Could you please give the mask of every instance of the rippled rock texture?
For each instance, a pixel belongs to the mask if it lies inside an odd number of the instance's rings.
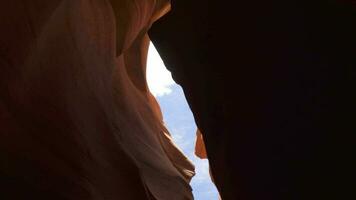
[[[356,132],[355,57],[356,18],[355,5],[352,0],[298,1],[226,1],[200,0],[188,1],[180,0],[172,1],[172,11],[159,20],[170,8],[168,0],[1,0],[0,12],[0,199],[74,199],[174,200],[193,199],[189,182],[194,173],[194,167],[175,146],[163,124],[159,106],[146,87],[145,68],[149,40],[147,31],[178,84],[182,86],[199,127],[196,152],[202,158],[208,156],[214,180],[224,200],[353,199],[351,181],[354,141],[348,136]]]
[[[193,199],[189,182],[194,173],[194,167],[172,142],[168,132],[163,125],[159,106],[147,88],[145,75],[146,59],[149,42],[147,31],[153,22],[169,10],[169,2],[164,0],[50,0],[42,1],[2,0],[0,8],[0,193],[0,199],[49,199],[98,200],[109,199],[142,200],[146,199],[171,200]]]

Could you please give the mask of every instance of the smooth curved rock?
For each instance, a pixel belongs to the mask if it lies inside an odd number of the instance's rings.
[[[194,173],[194,167],[172,142],[168,132],[164,126],[158,104],[148,90],[145,75],[145,69],[149,39],[146,33],[152,23],[169,9],[169,2],[164,0],[143,1],[139,0],[66,0],[28,1],[13,0],[1,2],[0,13],[0,199],[91,199],[95,200],[110,199],[141,200],[147,199],[170,200],[193,199],[189,182]]]

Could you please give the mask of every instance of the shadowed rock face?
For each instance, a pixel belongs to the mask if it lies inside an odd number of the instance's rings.
[[[353,145],[349,136],[356,132],[355,113],[356,52],[355,33],[356,14],[355,5],[350,1],[246,1],[184,1],[178,0],[172,2],[172,11],[155,23],[150,30],[149,35],[177,83],[182,86],[199,128],[203,134],[214,179],[223,199],[227,200],[268,199],[347,199],[352,198],[352,188],[348,183],[353,182],[351,164],[355,157],[351,155]]]
[[[355,28],[355,7],[348,0],[316,2],[292,1],[237,1],[236,7],[220,1],[179,1],[174,2],[172,12],[154,25],[150,35],[175,79],[183,88],[204,138],[213,176],[224,200],[251,199],[354,199],[350,194],[353,188],[345,184],[352,171],[352,141],[347,134],[355,132]],[[67,0],[27,1],[1,1],[0,17],[0,199],[91,199],[95,200],[108,199],[142,200],[147,199],[170,200],[193,199],[188,182],[194,173],[194,167],[172,143],[168,132],[162,124],[162,116],[156,101],[148,91],[145,76],[146,57],[149,40],[146,33],[150,26],[169,9],[168,1],[152,0]],[[205,148],[196,148],[201,157],[205,156]],[[198,147],[204,143],[198,139]]]
[[[112,199],[141,200],[148,199],[171,200],[192,199],[189,182],[194,173],[194,167],[171,141],[169,134],[163,125],[159,107],[154,98],[147,89],[145,74],[146,59],[149,41],[146,33],[152,22],[165,13],[169,6],[168,1],[104,0],[64,0],[28,1],[13,0],[1,1],[0,14],[0,198],[5,200],[30,199],[91,199],[95,200]]]

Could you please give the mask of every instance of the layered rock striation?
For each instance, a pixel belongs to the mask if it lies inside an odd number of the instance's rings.
[[[74,199],[98,200],[109,199],[142,200],[147,199],[170,200],[193,199],[189,182],[194,173],[194,166],[173,143],[167,130],[162,123],[162,117],[158,104],[148,90],[145,75],[145,70],[149,40],[147,32],[153,22],[169,10],[169,2],[164,0],[151,0],[147,1],[135,0],[67,0],[27,1],[14,0],[1,2],[0,11],[0,193],[0,199]]]

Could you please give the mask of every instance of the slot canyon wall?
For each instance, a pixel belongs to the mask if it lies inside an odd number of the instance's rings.
[[[302,0],[294,1],[263,0],[251,1],[227,1],[199,0],[191,1],[177,0],[172,2],[172,11],[155,23],[149,31],[150,37],[176,82],[181,85],[196,119],[197,125],[203,134],[214,180],[224,200],[258,200],[355,199],[355,193],[351,183],[355,159],[354,152],[355,140],[350,137],[356,133],[356,72],[356,1],[306,1]],[[197,152],[204,154],[201,148],[197,147]]]
[[[174,200],[193,199],[189,182],[194,173],[194,167],[173,143],[163,123],[158,104],[147,89],[145,70],[149,37],[154,43],[177,83],[181,85],[203,136],[198,138],[197,154],[201,157],[208,155],[214,180],[224,200],[353,199],[351,181],[354,142],[349,135],[356,132],[355,57],[355,3],[345,0],[313,1],[235,1],[233,6],[228,1],[196,0],[192,1],[178,0],[172,2],[172,10],[163,17],[170,7],[168,0],[0,0],[0,199],[74,199]],[[203,147],[203,138],[206,145],[206,153]]]
[[[48,0],[44,1],[0,0],[0,176],[0,200],[45,199],[102,200],[107,199],[142,200],[148,199],[171,200],[193,199],[189,182],[194,173],[194,166],[172,142],[168,132],[163,125],[159,106],[148,90],[145,74],[146,60],[149,42],[147,31],[153,22],[169,10],[169,2],[164,0]]]

